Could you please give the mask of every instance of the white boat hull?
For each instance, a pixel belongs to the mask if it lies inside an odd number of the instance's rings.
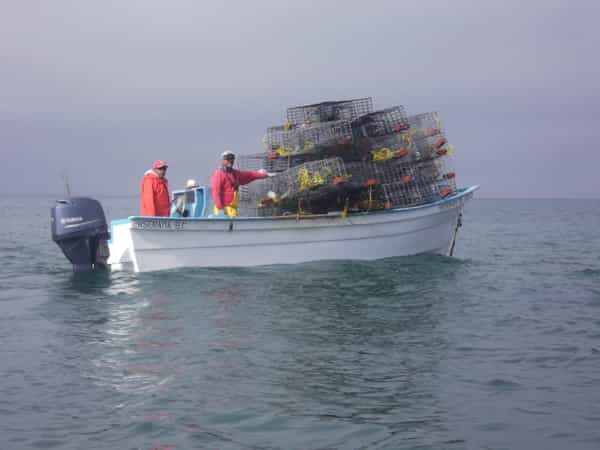
[[[110,264],[131,262],[136,272],[156,271],[181,267],[233,267],[299,263],[318,260],[368,260],[425,253],[448,254],[455,238],[458,221],[464,205],[478,187],[474,186],[436,203],[410,208],[350,214],[346,218],[341,214],[334,214],[300,217],[217,219],[201,218],[182,219],[170,218],[131,217],[112,227],[113,239],[109,246],[111,255]]]

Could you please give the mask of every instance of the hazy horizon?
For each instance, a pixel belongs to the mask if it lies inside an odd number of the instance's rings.
[[[599,198],[600,176],[594,171],[600,160],[591,138],[600,115],[600,70],[595,43],[600,41],[600,5],[591,1],[506,1],[501,4],[471,1],[357,2],[309,1],[291,5],[273,1],[202,3],[185,0],[167,4],[157,0],[76,4],[59,0],[51,3],[6,2],[0,20],[0,52],[3,70],[0,74],[0,142],[6,174],[0,180],[0,195],[64,193],[61,174],[67,172],[73,194],[136,196],[142,175],[156,158],[168,160],[170,189],[180,189],[189,177],[206,185],[222,151],[228,148],[239,154],[258,153],[266,127],[284,123],[286,107],[323,101],[371,96],[377,109],[402,104],[411,113],[439,111],[450,142],[457,148],[454,162],[459,186],[481,185],[477,198]]]

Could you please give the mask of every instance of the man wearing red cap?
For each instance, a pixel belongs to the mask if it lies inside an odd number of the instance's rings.
[[[145,172],[141,186],[141,216],[170,216],[170,201],[168,187],[168,182],[165,176],[168,166],[166,161],[158,160],[153,163],[152,169]]]

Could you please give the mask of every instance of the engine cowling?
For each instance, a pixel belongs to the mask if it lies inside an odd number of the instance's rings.
[[[104,212],[100,203],[95,199],[84,197],[74,197],[63,200],[58,200],[51,210],[51,225],[52,239],[56,242],[72,265],[75,272],[105,269],[107,260],[109,255],[107,241],[110,237]]]

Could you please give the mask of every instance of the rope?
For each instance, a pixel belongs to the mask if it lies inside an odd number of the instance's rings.
[[[449,255],[451,257],[453,256],[456,240],[458,230],[462,225],[462,212],[461,212],[458,217],[453,239],[450,250]]]

